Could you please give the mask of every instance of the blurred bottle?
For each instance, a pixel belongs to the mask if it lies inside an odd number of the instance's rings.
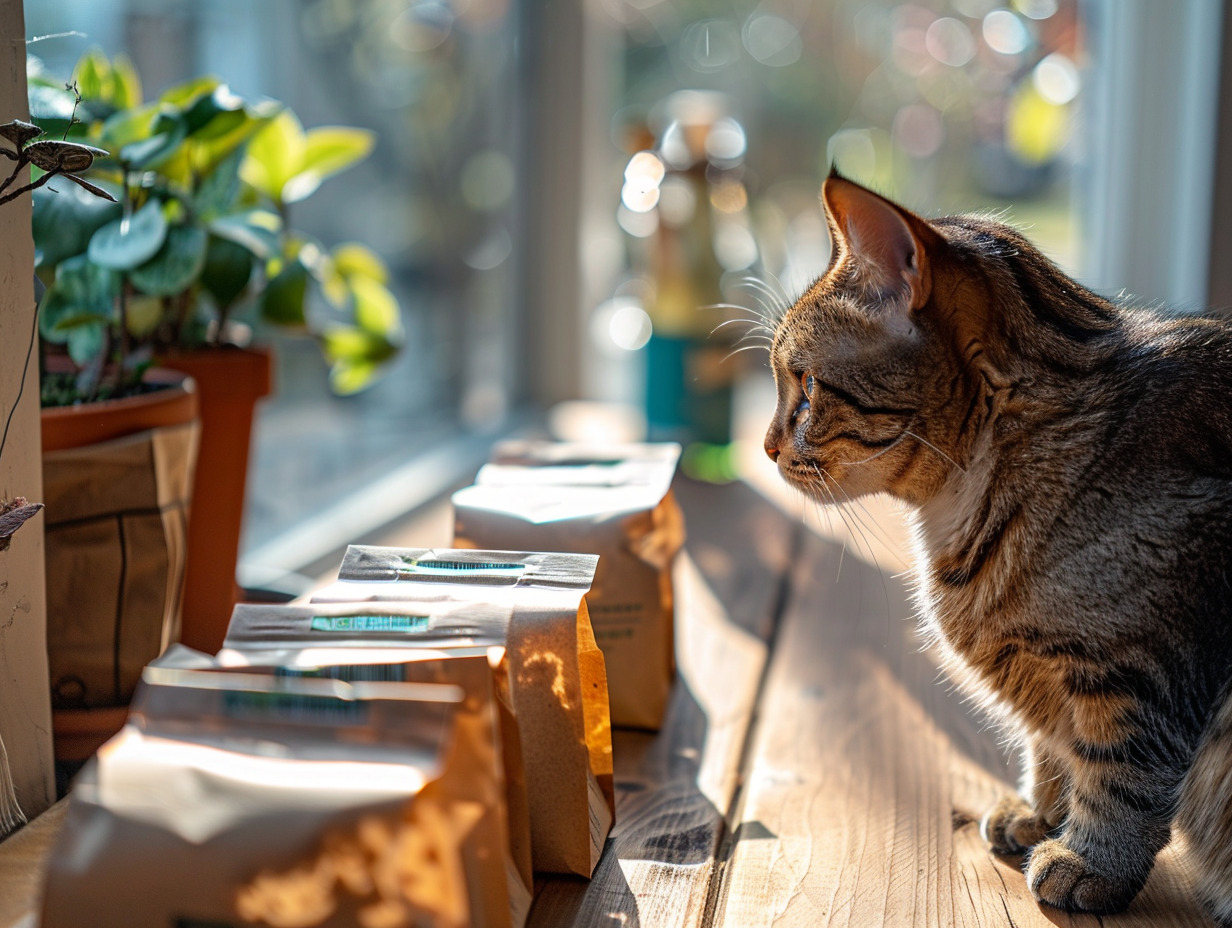
[[[663,103],[663,124],[655,139],[655,151],[635,153],[626,174],[626,203],[652,208],[657,216],[656,230],[631,251],[634,269],[653,285],[646,307],[653,329],[646,350],[645,410],[651,439],[725,447],[732,441],[732,396],[736,365],[729,360],[732,339],[718,325],[730,317],[721,304],[720,280],[723,270],[716,254],[712,193],[724,173],[736,166],[731,159],[715,159],[710,142],[717,126],[730,127],[725,98],[717,94],[688,91],[675,94]]]

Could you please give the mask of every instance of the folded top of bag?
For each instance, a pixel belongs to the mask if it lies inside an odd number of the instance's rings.
[[[238,604],[234,610],[218,660],[227,665],[229,651],[259,652],[268,664],[278,666],[327,666],[335,664],[367,664],[406,660],[396,654],[409,648],[428,651],[473,649],[477,652],[505,644],[513,608],[506,604],[412,600],[388,602],[370,601],[300,605]]]
[[[459,549],[397,548],[359,545],[350,545],[338,574],[340,579],[356,581],[408,581],[429,584],[477,585],[503,587],[540,587],[588,590],[593,581],[598,556],[584,554],[545,552],[490,551]]]
[[[603,445],[567,442],[520,441],[500,443],[494,450],[491,461],[481,469],[475,481],[477,485],[524,486],[534,485],[593,487],[644,486],[653,493],[656,487],[661,498],[674,475],[682,447],[674,443]]]

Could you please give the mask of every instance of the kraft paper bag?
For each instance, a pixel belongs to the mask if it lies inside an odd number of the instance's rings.
[[[472,886],[485,861],[476,858],[474,837],[486,814],[479,802],[462,799],[443,782],[466,772],[450,769],[464,695],[460,687],[434,684],[353,683],[200,670],[146,669],[126,728],[102,748],[73,789],[58,844],[50,857],[42,928],[126,928],[146,924],[177,928],[434,926],[452,928],[488,923]],[[503,895],[505,882],[495,878],[484,892]],[[495,910],[508,912],[508,899]]]
[[[610,721],[603,655],[595,643],[587,609],[586,595],[594,576],[595,556],[537,552],[349,547],[336,582],[313,595],[313,605],[329,603],[401,604],[429,615],[432,603],[451,606],[435,627],[479,625],[480,607],[496,606],[510,609],[507,628],[498,642],[507,648],[510,671],[510,697],[520,734],[530,810],[532,857],[535,870],[590,876],[600,856],[614,816]]]
[[[179,636],[188,518],[200,427],[198,422],[157,429],[85,447],[44,454],[48,639],[53,708],[65,709],[123,706],[129,701],[145,666]]]
[[[595,635],[607,663],[612,725],[657,730],[661,724],[675,676],[673,562],[684,541],[684,519],[671,491],[681,447],[671,443],[607,446],[538,442],[500,444],[491,463],[480,469],[475,486],[454,493],[455,545],[465,548],[522,548],[593,553],[601,556],[588,602]]]
[[[472,756],[488,758],[497,768],[504,795],[493,812],[503,819],[501,828],[507,835],[507,864],[513,928],[522,927],[531,901],[532,875],[529,809],[520,738],[510,692],[510,671],[504,643],[511,611],[508,606],[459,606],[447,603],[368,603],[360,604],[272,605],[240,604],[235,607],[222,649],[215,660],[219,666],[289,675],[320,676],[347,681],[376,680],[415,683],[446,683],[461,686],[467,698],[457,720],[460,736],[467,735]]]

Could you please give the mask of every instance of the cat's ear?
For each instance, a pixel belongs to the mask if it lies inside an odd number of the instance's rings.
[[[931,294],[931,271],[928,251],[939,243],[940,237],[924,220],[886,199],[832,171],[823,184],[822,199],[839,261],[850,254],[859,259],[875,287],[885,292],[906,292],[909,296],[908,308],[915,311],[925,306]]]

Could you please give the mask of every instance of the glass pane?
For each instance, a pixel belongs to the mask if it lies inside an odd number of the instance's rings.
[[[817,193],[831,165],[927,216],[990,209],[1021,228],[1063,267],[1075,271],[1077,238],[1071,201],[1071,179],[1080,137],[1075,130],[1083,88],[1085,47],[1077,0],[814,0],[736,0],[719,6],[702,0],[606,0],[599,15],[623,65],[610,101],[613,153],[604,171],[610,179],[610,213],[624,230],[628,269],[611,284],[618,304],[643,309],[655,331],[685,328],[704,336],[721,318],[694,308],[722,301],[770,313],[794,299],[828,264],[829,244]],[[611,342],[638,351],[646,334],[625,315],[626,326],[595,325],[598,354],[611,353]],[[678,290],[688,281],[691,323],[663,292]]]
[[[276,353],[276,391],[259,409],[249,486],[244,548],[259,546],[320,508],[463,429],[489,429],[501,421],[515,393],[510,333],[515,331],[513,243],[517,210],[516,189],[520,78],[514,55],[517,18],[508,0],[162,0],[40,0],[26,5],[27,30],[31,36],[53,35],[29,47],[52,74],[68,75],[78,56],[89,47],[129,55],[141,75],[147,100],[186,78],[213,73],[246,98],[266,96],[286,103],[306,126],[359,126],[376,132],[376,146],[368,158],[289,207],[291,225],[328,248],[352,240],[374,249],[389,267],[407,336],[404,351],[373,387],[354,396],[338,397],[330,391],[327,365],[313,339],[283,331],[258,330],[257,340],[272,343]]]

